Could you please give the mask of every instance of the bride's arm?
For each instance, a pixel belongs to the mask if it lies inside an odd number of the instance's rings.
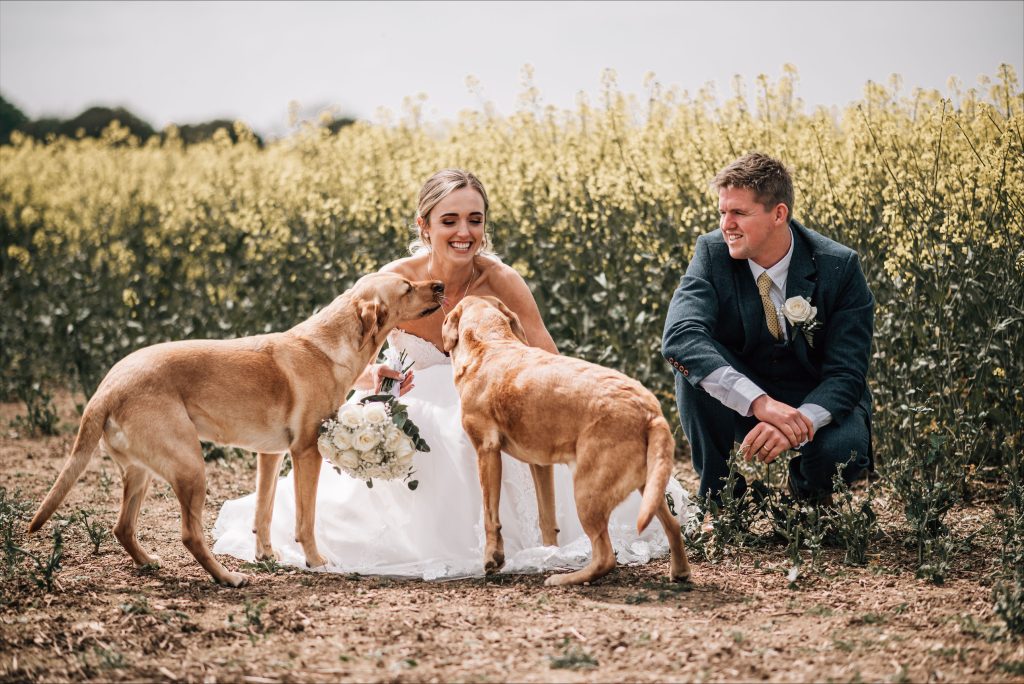
[[[389,377],[397,380],[401,377],[396,371],[382,364],[370,363],[353,384],[353,388],[357,390],[379,392],[381,380],[386,377]],[[406,378],[402,382],[400,386],[400,397],[413,388],[414,373],[411,370],[406,373]]]
[[[539,308],[533,295],[523,278],[511,267],[504,265],[495,276],[492,287],[498,298],[518,316],[526,334],[529,344],[553,353],[559,353],[553,339],[547,330],[540,315]]]

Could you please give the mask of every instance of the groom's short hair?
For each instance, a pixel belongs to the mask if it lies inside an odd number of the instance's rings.
[[[794,198],[793,184],[789,171],[781,161],[759,152],[753,152],[742,156],[720,171],[712,180],[710,185],[716,192],[726,188],[747,188],[753,191],[757,201],[769,209],[780,203],[786,204],[790,218],[792,214]]]

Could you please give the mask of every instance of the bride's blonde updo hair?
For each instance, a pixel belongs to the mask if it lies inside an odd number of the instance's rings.
[[[453,192],[466,187],[476,190],[481,196],[484,202],[484,211],[485,227],[482,243],[476,254],[491,255],[487,219],[489,208],[489,202],[485,188],[478,178],[471,173],[461,169],[449,168],[438,171],[427,180],[420,192],[416,215],[417,219],[422,218],[425,225],[429,226],[430,214],[439,202]],[[413,255],[431,251],[429,238],[419,226],[418,222],[412,226],[416,236],[409,246],[409,251]]]

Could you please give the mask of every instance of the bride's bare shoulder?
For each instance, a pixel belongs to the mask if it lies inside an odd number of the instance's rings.
[[[488,278],[503,279],[518,277],[518,273],[511,267],[496,257],[489,255],[479,255],[475,258],[474,262],[481,276],[487,276]]]
[[[422,279],[425,275],[427,260],[427,256],[422,254],[401,258],[393,261],[378,269],[382,272],[386,272],[395,273],[404,277],[412,279]]]
[[[521,289],[527,287],[522,277],[514,268],[495,258],[487,256],[479,256],[476,261],[480,272],[479,283],[484,284],[500,298],[504,295],[521,292]]]

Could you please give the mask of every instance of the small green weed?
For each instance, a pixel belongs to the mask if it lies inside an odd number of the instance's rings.
[[[596,658],[576,645],[569,645],[567,639],[564,643],[563,652],[559,655],[553,656],[549,656],[549,662],[551,669],[583,670],[596,668],[599,664]]]
[[[98,555],[102,543],[110,538],[111,534],[107,526],[98,521],[89,521],[89,515],[93,512],[82,509],[78,515],[78,520],[86,532],[93,546],[93,551],[94,555]]]
[[[142,595],[137,595],[127,602],[120,605],[121,611],[127,615],[148,615],[152,614],[152,610],[147,598]]]
[[[268,603],[266,600],[256,602],[246,599],[243,606],[243,614],[241,618],[236,621],[234,612],[228,615],[228,623],[230,627],[244,632],[248,635],[251,642],[255,643],[257,636],[265,633],[267,629],[267,625],[263,622],[263,613]]]
[[[1010,661],[1006,662],[1001,662],[997,664],[1000,669],[1010,674],[1020,676],[1024,676],[1024,661]]]
[[[247,562],[242,564],[241,568],[247,571],[264,573],[269,574],[275,574],[288,568],[288,566],[282,565],[273,558],[268,558],[252,562]]]

